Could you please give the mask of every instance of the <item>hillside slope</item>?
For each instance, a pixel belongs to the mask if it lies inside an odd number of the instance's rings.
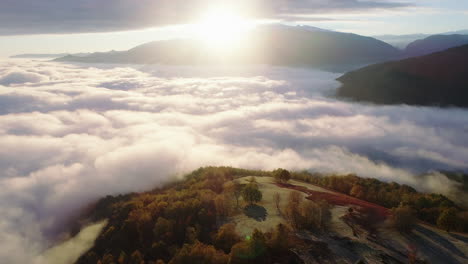
[[[468,45],[454,48],[441,52],[419,57],[369,66],[346,74],[337,79],[344,84],[337,91],[338,96],[346,97],[360,101],[366,101],[381,104],[405,104],[414,105],[447,106],[468,107],[468,67],[465,66],[468,59]]]
[[[362,261],[369,263],[406,263],[410,257],[418,263],[429,260],[439,263],[463,263],[468,261],[468,237],[462,234],[449,234],[430,226],[417,224],[413,231],[406,234],[399,233],[389,225],[392,212],[387,208],[353,197],[358,196],[365,198],[364,194],[356,191],[357,186],[364,188],[379,188],[379,193],[385,194],[382,199],[392,204],[400,204],[405,197],[418,202],[423,197],[427,202],[423,207],[431,210],[431,216],[443,204],[450,206],[451,202],[442,196],[416,193],[412,188],[394,183],[383,183],[373,179],[365,179],[354,176],[320,176],[304,173],[292,173],[293,178],[306,180],[292,180],[287,183],[278,183],[271,176],[275,172],[253,171],[223,167],[219,168],[208,167],[197,170],[186,176],[185,179],[148,192],[115,197],[109,196],[99,201],[85,216],[90,221],[108,220],[107,224],[90,250],[80,257],[76,263],[140,263],[166,263],[351,263]],[[252,185],[261,192],[260,200],[253,202],[245,200],[248,196],[235,194],[245,193]],[[338,188],[346,193],[351,189],[352,196],[334,191],[329,188]],[[368,199],[374,199],[371,191],[367,191]]]

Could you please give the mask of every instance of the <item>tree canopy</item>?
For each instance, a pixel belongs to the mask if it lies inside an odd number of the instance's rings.
[[[262,200],[262,194],[257,185],[252,183],[251,183],[244,187],[242,195],[243,199],[247,202],[251,204],[257,203],[258,202]]]
[[[291,179],[291,175],[289,171],[281,168],[280,168],[273,171],[273,176],[278,183],[286,183]]]

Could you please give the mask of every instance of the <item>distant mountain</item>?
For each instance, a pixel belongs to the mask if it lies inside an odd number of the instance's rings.
[[[21,54],[10,56],[10,58],[57,58],[62,57],[68,55],[68,53],[61,53],[57,54]]]
[[[387,43],[402,50],[405,49],[408,44],[420,39],[426,38],[427,37],[431,35],[425,34],[409,34],[407,35],[382,35],[372,36],[375,38],[382,41]]]
[[[468,44],[468,35],[453,34],[455,35],[436,35],[430,36],[424,39],[417,40],[409,44],[406,48],[404,52],[406,57],[411,57],[420,56],[436,52],[441,51],[454,47],[462,46],[463,45]]]
[[[388,44],[373,38],[353,34],[328,31],[311,27],[299,26],[298,27],[271,25],[259,27],[251,31],[245,39],[223,52],[207,45],[200,40],[185,39],[158,41],[144,44],[124,52],[116,53],[95,53],[84,57],[68,56],[58,59],[58,61],[71,61],[109,63],[150,63],[173,64],[190,64],[235,63],[268,64],[288,66],[299,66],[314,67],[342,71],[373,63],[384,61],[398,57],[401,53],[397,49]]]
[[[460,31],[455,31],[447,32],[436,34],[415,34],[397,35],[393,35],[389,34],[385,35],[377,35],[371,37],[373,37],[384,42],[401,49],[405,49],[410,43],[427,38],[431,36],[440,35],[468,35],[468,30],[458,30]]]
[[[468,35],[468,29],[466,30],[462,30],[447,32],[443,34],[445,35],[451,35],[455,34]]]
[[[468,57],[468,45],[463,46],[424,56],[369,66],[356,71],[348,73],[337,79],[343,83],[342,87],[338,91],[338,96],[350,98],[361,101],[367,101],[379,104],[398,104],[448,106],[468,107],[468,69],[467,65]]]
[[[52,58],[58,58],[70,55],[67,53],[60,53],[58,54],[21,54],[10,56],[10,58],[45,58],[43,59]],[[76,53],[72,55],[76,57],[81,57],[90,55],[90,53]]]
[[[314,32],[337,32],[335,31],[329,30],[316,27],[307,25],[299,25],[294,28],[301,29],[302,29]]]

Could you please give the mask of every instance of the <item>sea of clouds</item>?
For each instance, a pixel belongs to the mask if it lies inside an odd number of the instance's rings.
[[[340,84],[334,80],[339,74],[311,70],[261,66],[249,67],[200,67],[105,65],[84,65],[25,60],[0,61],[0,259],[6,263],[46,263],[41,253],[50,246],[50,238],[62,221],[88,203],[104,195],[151,189],[172,177],[206,165],[220,165],[260,169],[284,168],[325,172],[350,173],[408,184],[424,191],[435,191],[450,195],[458,185],[439,173],[432,173],[424,177],[418,175],[435,169],[468,170],[468,111],[460,109],[442,109],[427,107],[393,106],[378,106],[342,101],[331,96]]]

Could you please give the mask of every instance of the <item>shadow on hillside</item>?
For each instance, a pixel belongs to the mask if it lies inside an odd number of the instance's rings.
[[[260,221],[265,221],[268,213],[267,212],[265,208],[261,206],[252,204],[254,205],[249,205],[244,208],[244,211],[245,215],[256,220],[257,221],[262,222]]]
[[[452,233],[450,233],[450,237],[451,236],[457,239],[466,243],[468,243],[468,237],[467,237],[460,235]]]
[[[442,236],[431,230],[421,226],[417,226],[415,229],[416,232],[411,235],[405,235],[414,245],[419,245],[418,250],[422,252],[432,260],[436,263],[461,263],[452,255],[458,255],[459,257],[466,258],[465,254],[462,252],[449,241]],[[446,250],[440,250],[440,246]],[[416,233],[419,232],[420,234]]]

